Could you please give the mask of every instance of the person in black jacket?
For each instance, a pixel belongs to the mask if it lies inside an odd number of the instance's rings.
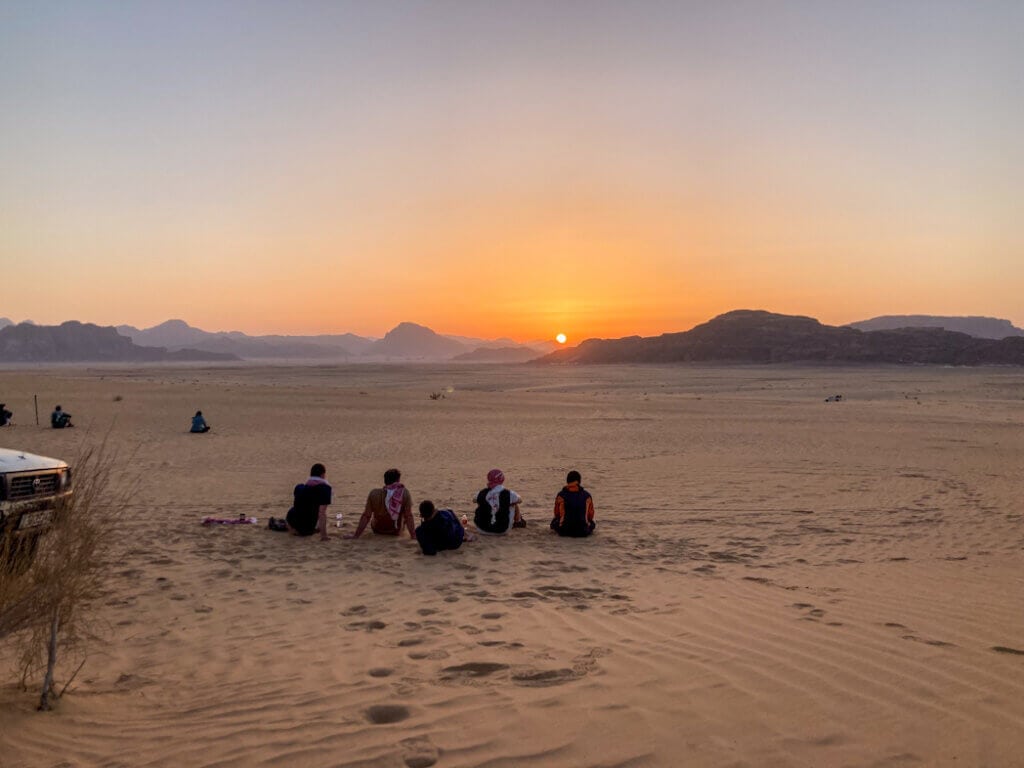
[[[501,469],[491,469],[487,476],[487,486],[476,495],[474,502],[477,506],[474,515],[474,524],[479,532],[490,535],[504,535],[514,527],[525,527],[519,508],[522,500],[518,493],[504,487],[505,477]]]
[[[452,511],[448,509],[437,510],[431,500],[425,500],[418,505],[422,522],[415,530],[415,535],[424,555],[433,556],[439,551],[458,549],[465,539],[465,532],[460,522]]]
[[[554,515],[550,528],[561,536],[584,537],[591,535],[595,529],[593,500],[590,493],[582,488],[580,472],[573,470],[567,474],[565,487],[556,495]]]

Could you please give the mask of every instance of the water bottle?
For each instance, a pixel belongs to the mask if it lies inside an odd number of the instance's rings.
[[[336,525],[337,529],[342,527],[343,515],[340,511],[335,515]]]
[[[468,518],[466,514],[463,514],[461,518],[461,523],[464,529],[468,526]]]

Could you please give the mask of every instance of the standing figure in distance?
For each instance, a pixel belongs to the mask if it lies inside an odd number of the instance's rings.
[[[344,538],[359,538],[369,523],[374,534],[399,536],[404,526],[408,531],[410,538],[416,538],[412,510],[412,501],[410,493],[400,481],[401,472],[393,467],[384,473],[384,488],[374,488],[368,495],[365,508],[354,533]]]
[[[481,533],[492,535],[503,535],[518,524],[523,524],[519,508],[522,499],[516,492],[504,487],[505,476],[500,469],[492,469],[487,476],[487,486],[478,493],[474,500],[477,506],[474,517],[474,524]]]
[[[565,487],[556,495],[553,519],[550,528],[561,536],[584,537],[591,535],[595,529],[593,500],[590,493],[581,486],[581,474],[573,469],[567,474]]]
[[[332,502],[332,488],[325,478],[326,470],[323,464],[317,463],[311,467],[309,478],[302,484],[296,485],[293,492],[294,504],[287,514],[286,519],[288,530],[294,535],[309,536],[319,532],[321,540],[328,540],[326,508]]]
[[[192,419],[192,425],[190,431],[192,433],[207,433],[211,428],[207,423],[204,418],[201,410],[198,410]]]
[[[63,411],[62,406],[58,404],[55,408],[51,415],[51,427],[57,429],[70,428],[74,426],[71,422],[71,414]]]

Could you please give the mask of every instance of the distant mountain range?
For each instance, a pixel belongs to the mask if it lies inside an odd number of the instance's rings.
[[[1001,340],[983,339],[940,328],[905,328],[894,330],[861,331],[854,328],[827,326],[810,317],[784,315],[752,310],[737,310],[719,316],[686,332],[644,338],[636,336],[611,340],[590,339],[573,348],[557,351],[538,359],[537,363],[659,363],[696,362],[753,363],[884,363],[970,365],[993,364],[1024,365],[1024,336],[1012,336]]]
[[[508,339],[488,340],[465,337],[444,336],[424,326],[409,322],[402,322],[380,339],[362,337],[351,333],[332,335],[292,336],[277,335],[251,336],[238,331],[224,332],[209,332],[192,326],[181,320],[170,320],[151,328],[141,330],[128,325],[118,326],[117,331],[140,345],[165,347],[170,350],[190,348],[202,351],[232,354],[243,359],[295,359],[349,361],[444,361],[475,349],[509,345],[516,346],[515,342]],[[530,351],[530,357],[536,357],[553,348],[554,342],[539,342],[539,347],[517,346]]]
[[[92,324],[70,321],[57,326],[41,326],[25,323],[0,327],[0,362],[142,362],[238,360],[234,355],[206,352],[190,349],[170,350],[159,348],[138,346],[130,339],[117,333],[113,327],[102,327]]]
[[[553,342],[538,342],[536,347],[521,345],[507,339],[490,340],[443,336],[424,326],[402,322],[379,340],[351,334],[292,336],[277,335],[251,336],[241,332],[210,332],[191,326],[183,320],[170,320],[146,330],[124,325],[114,328],[70,321],[58,326],[37,326],[27,322],[16,325],[6,318],[0,318],[0,362],[158,361],[163,360],[324,360],[361,362],[398,361],[440,362],[480,352],[482,356],[468,358],[467,362],[518,361],[538,357],[555,346]],[[490,355],[490,350],[507,346],[517,351],[515,355],[504,354]]]
[[[802,362],[837,363],[918,363],[963,365],[996,364],[1024,365],[1024,332],[1005,320],[980,317],[888,316],[840,327],[824,325],[812,318],[741,309],[717,317],[689,331],[645,338],[591,339],[573,348],[553,350],[556,345],[549,341],[519,344],[506,339],[488,340],[441,335],[424,326],[404,321],[378,340],[350,334],[302,336],[252,336],[239,332],[208,332],[175,319],[144,330],[130,326],[104,327],[71,321],[55,326],[40,326],[25,322],[15,325],[0,317],[0,362],[158,361],[297,360],[326,360],[360,362],[439,362],[516,363],[534,360],[543,363],[614,363],[728,362],[751,363]],[[950,328],[970,329],[973,335]]]
[[[1001,339],[1012,336],[1024,336],[1024,329],[1015,327],[1009,320],[978,316],[951,317],[947,316],[913,315],[888,315],[852,323],[848,326],[863,331],[890,330],[904,328],[942,328],[980,338]]]

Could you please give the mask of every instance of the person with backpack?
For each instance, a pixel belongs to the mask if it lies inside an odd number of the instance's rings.
[[[582,487],[580,472],[573,470],[567,474],[565,487],[556,495],[554,513],[554,517],[550,525],[551,529],[560,536],[577,537],[585,537],[591,535],[595,529],[593,500],[591,494]]]
[[[70,428],[74,426],[71,421],[71,415],[63,410],[61,405],[56,405],[54,410],[51,415],[51,428],[58,429]]]
[[[439,551],[458,549],[466,539],[466,535],[462,525],[451,509],[436,509],[432,501],[426,500],[419,504],[419,510],[422,522],[415,530],[415,535],[424,555],[433,556]]]
[[[512,527],[524,527],[524,522],[519,509],[522,499],[516,492],[504,487],[505,477],[501,469],[492,469],[487,476],[487,486],[478,493],[474,500],[477,506],[474,516],[474,524],[481,533],[491,535],[505,535]]]

